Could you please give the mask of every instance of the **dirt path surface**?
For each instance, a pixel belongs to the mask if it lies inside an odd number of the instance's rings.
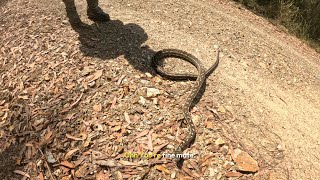
[[[68,177],[75,176],[79,178],[97,174],[107,178],[122,178],[145,175],[150,179],[157,177],[166,178],[188,177],[197,178],[206,176],[215,179],[223,179],[229,176],[228,172],[238,172],[231,150],[238,148],[246,152],[259,163],[259,171],[254,174],[250,173],[236,174],[239,178],[302,179],[316,179],[320,174],[320,122],[320,55],[296,38],[289,35],[262,18],[229,1],[208,0],[188,0],[184,1],[162,0],[137,1],[111,0],[100,2],[101,7],[111,16],[112,22],[96,24],[87,19],[85,1],[76,1],[77,9],[81,20],[88,25],[80,29],[71,26],[62,1],[44,1],[40,4],[35,1],[13,0],[1,2],[0,33],[0,80],[1,86],[0,113],[0,143],[4,143],[0,159],[12,166],[0,165],[7,173],[8,180],[25,172],[32,176],[40,176],[39,169],[43,170],[44,176]],[[185,90],[192,86],[192,82],[172,82],[155,75],[150,66],[150,58],[154,52],[166,48],[177,48],[188,52],[199,58],[208,68],[216,59],[217,47],[221,48],[219,68],[208,78],[206,89],[201,99],[193,110],[194,119],[198,133],[195,143],[188,151],[199,155],[202,157],[191,161],[180,170],[175,167],[173,163],[155,162],[156,165],[149,168],[134,161],[120,161],[121,166],[116,162],[125,151],[147,150],[157,153],[174,145],[172,140],[177,139],[178,120],[181,119],[180,105],[186,96]],[[168,61],[170,67],[178,71],[191,68],[180,61]],[[103,162],[96,160],[94,166],[87,158],[89,153],[94,160],[97,155],[105,157]],[[206,155],[212,154],[213,160],[206,164]],[[171,140],[157,140],[160,136]],[[217,143],[218,138],[224,139],[223,143]],[[12,162],[8,156],[18,165],[13,166]],[[150,96],[143,93],[152,91]],[[223,154],[223,148],[227,148],[227,152]],[[47,159],[43,161],[42,152]],[[138,137],[143,139],[134,141]],[[24,148],[17,148],[19,144]],[[48,158],[52,154],[54,158]]]

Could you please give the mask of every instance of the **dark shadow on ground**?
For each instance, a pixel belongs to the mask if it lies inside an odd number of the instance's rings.
[[[131,23],[125,24],[119,20],[111,20],[107,22],[99,23],[95,23],[91,25],[86,24],[81,21],[73,1],[68,0],[64,0],[65,5],[68,18],[70,23],[72,27],[79,35],[79,40],[81,44],[80,50],[85,56],[94,57],[104,60],[108,60],[115,59],[123,54],[126,60],[135,68],[143,72],[152,72],[150,65],[150,58],[155,52],[148,47],[141,47],[144,42],[148,39],[148,35],[145,32],[143,28],[136,24]]]
[[[103,60],[107,60],[114,59],[124,54],[125,59],[135,68],[143,72],[149,72],[155,75],[155,71],[151,67],[151,57],[155,52],[147,46],[140,46],[148,39],[148,35],[145,32],[143,28],[136,24],[131,23],[125,24],[119,20],[112,20],[107,22],[101,23],[95,23],[91,25],[86,24],[82,22],[76,9],[74,2],[69,0],[62,1],[65,3],[67,15],[70,23],[72,27],[79,35],[79,40],[81,44],[80,50],[84,55],[92,57],[96,57]],[[197,97],[193,103],[192,106],[198,103],[202,96],[204,92],[206,87],[206,83],[204,83]]]
[[[17,175],[15,174],[14,173],[15,170],[20,170],[18,169],[22,168],[17,165],[17,159],[20,157],[19,154],[22,148],[22,145],[20,144],[14,144],[16,145],[11,145],[11,146],[0,153],[0,175],[1,179],[6,180],[8,180],[19,179]],[[0,140],[1,142],[1,138]]]

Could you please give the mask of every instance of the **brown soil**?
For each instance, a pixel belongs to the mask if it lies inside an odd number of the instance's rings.
[[[20,179],[22,171],[31,177],[52,176],[58,179],[76,177],[85,179],[141,177],[145,175],[147,179],[180,177],[189,178],[209,177],[214,179],[225,178],[228,171],[236,171],[236,164],[229,169],[222,166],[227,162],[232,162],[232,152],[225,153],[213,143],[221,136],[229,149],[241,148],[258,161],[260,169],[256,174],[240,172],[243,179],[259,179],[271,177],[275,179],[316,179],[320,173],[320,132],[320,107],[320,55],[303,42],[258,16],[232,2],[224,0],[152,1],[129,1],[117,0],[101,1],[99,5],[111,15],[112,22],[96,24],[86,18],[86,1],[76,1],[77,10],[81,19],[88,26],[80,28],[71,26],[62,1],[9,0],[0,3],[0,140],[1,145],[0,152],[0,175],[6,179]],[[177,48],[188,52],[199,58],[208,67],[214,62],[218,45],[221,50],[219,68],[208,78],[205,91],[201,99],[193,110],[194,119],[198,133],[194,145],[186,151],[198,154],[199,158],[187,161],[182,169],[178,169],[173,162],[155,161],[157,165],[133,160],[123,161],[123,151],[151,151],[163,145],[162,149],[156,152],[166,152],[173,148],[175,140],[184,137],[176,134],[182,131],[177,120],[181,119],[180,105],[186,97],[185,89],[191,88],[192,82],[173,82],[157,76],[150,66],[150,58],[154,52],[166,48]],[[146,97],[145,90],[150,87],[159,89],[160,93],[154,99]],[[182,70],[190,67],[179,61],[170,61],[172,69]],[[213,154],[208,164],[204,163],[207,154]],[[52,153],[56,162],[48,162]],[[100,158],[109,166],[97,163]],[[135,140],[138,134],[142,135],[139,140]],[[74,167],[65,163],[72,163]]]

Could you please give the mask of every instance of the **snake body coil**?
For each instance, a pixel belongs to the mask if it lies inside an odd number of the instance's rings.
[[[174,80],[195,80],[195,84],[191,91],[191,94],[187,98],[186,102],[183,106],[182,109],[184,116],[185,123],[188,125],[188,133],[187,137],[183,141],[175,150],[175,154],[182,154],[183,151],[190,146],[191,143],[194,139],[196,135],[196,129],[191,117],[190,110],[192,103],[196,97],[200,90],[207,77],[215,70],[219,63],[219,51],[218,49],[217,59],[215,63],[206,71],[206,70],[202,63],[197,58],[190,54],[186,52],[180,50],[174,49],[165,49],[157,52],[152,58],[152,66],[156,71],[160,75],[166,78]],[[197,68],[198,73],[197,75],[191,74],[179,74],[166,72],[162,67],[158,65],[158,62],[162,61],[167,58],[177,58],[181,59],[190,63]],[[177,161],[180,161],[180,156],[176,157]]]

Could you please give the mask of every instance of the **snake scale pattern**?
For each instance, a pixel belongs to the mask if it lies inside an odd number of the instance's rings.
[[[192,103],[196,97],[200,90],[207,77],[216,69],[219,63],[219,49],[217,54],[217,58],[214,64],[207,70],[206,70],[201,61],[192,55],[184,51],[176,49],[166,49],[156,52],[152,58],[152,66],[160,76],[173,80],[191,80],[196,81],[192,89],[190,94],[187,98],[182,108],[185,123],[188,125],[188,135],[183,141],[176,149],[174,154],[182,154],[182,152],[190,146],[196,135],[196,129],[191,117],[190,110]],[[179,74],[166,72],[159,64],[159,62],[164,62],[162,61],[167,58],[176,58],[181,59],[189,63],[196,67],[198,73],[197,75],[191,74]],[[182,159],[176,157],[177,163]]]

